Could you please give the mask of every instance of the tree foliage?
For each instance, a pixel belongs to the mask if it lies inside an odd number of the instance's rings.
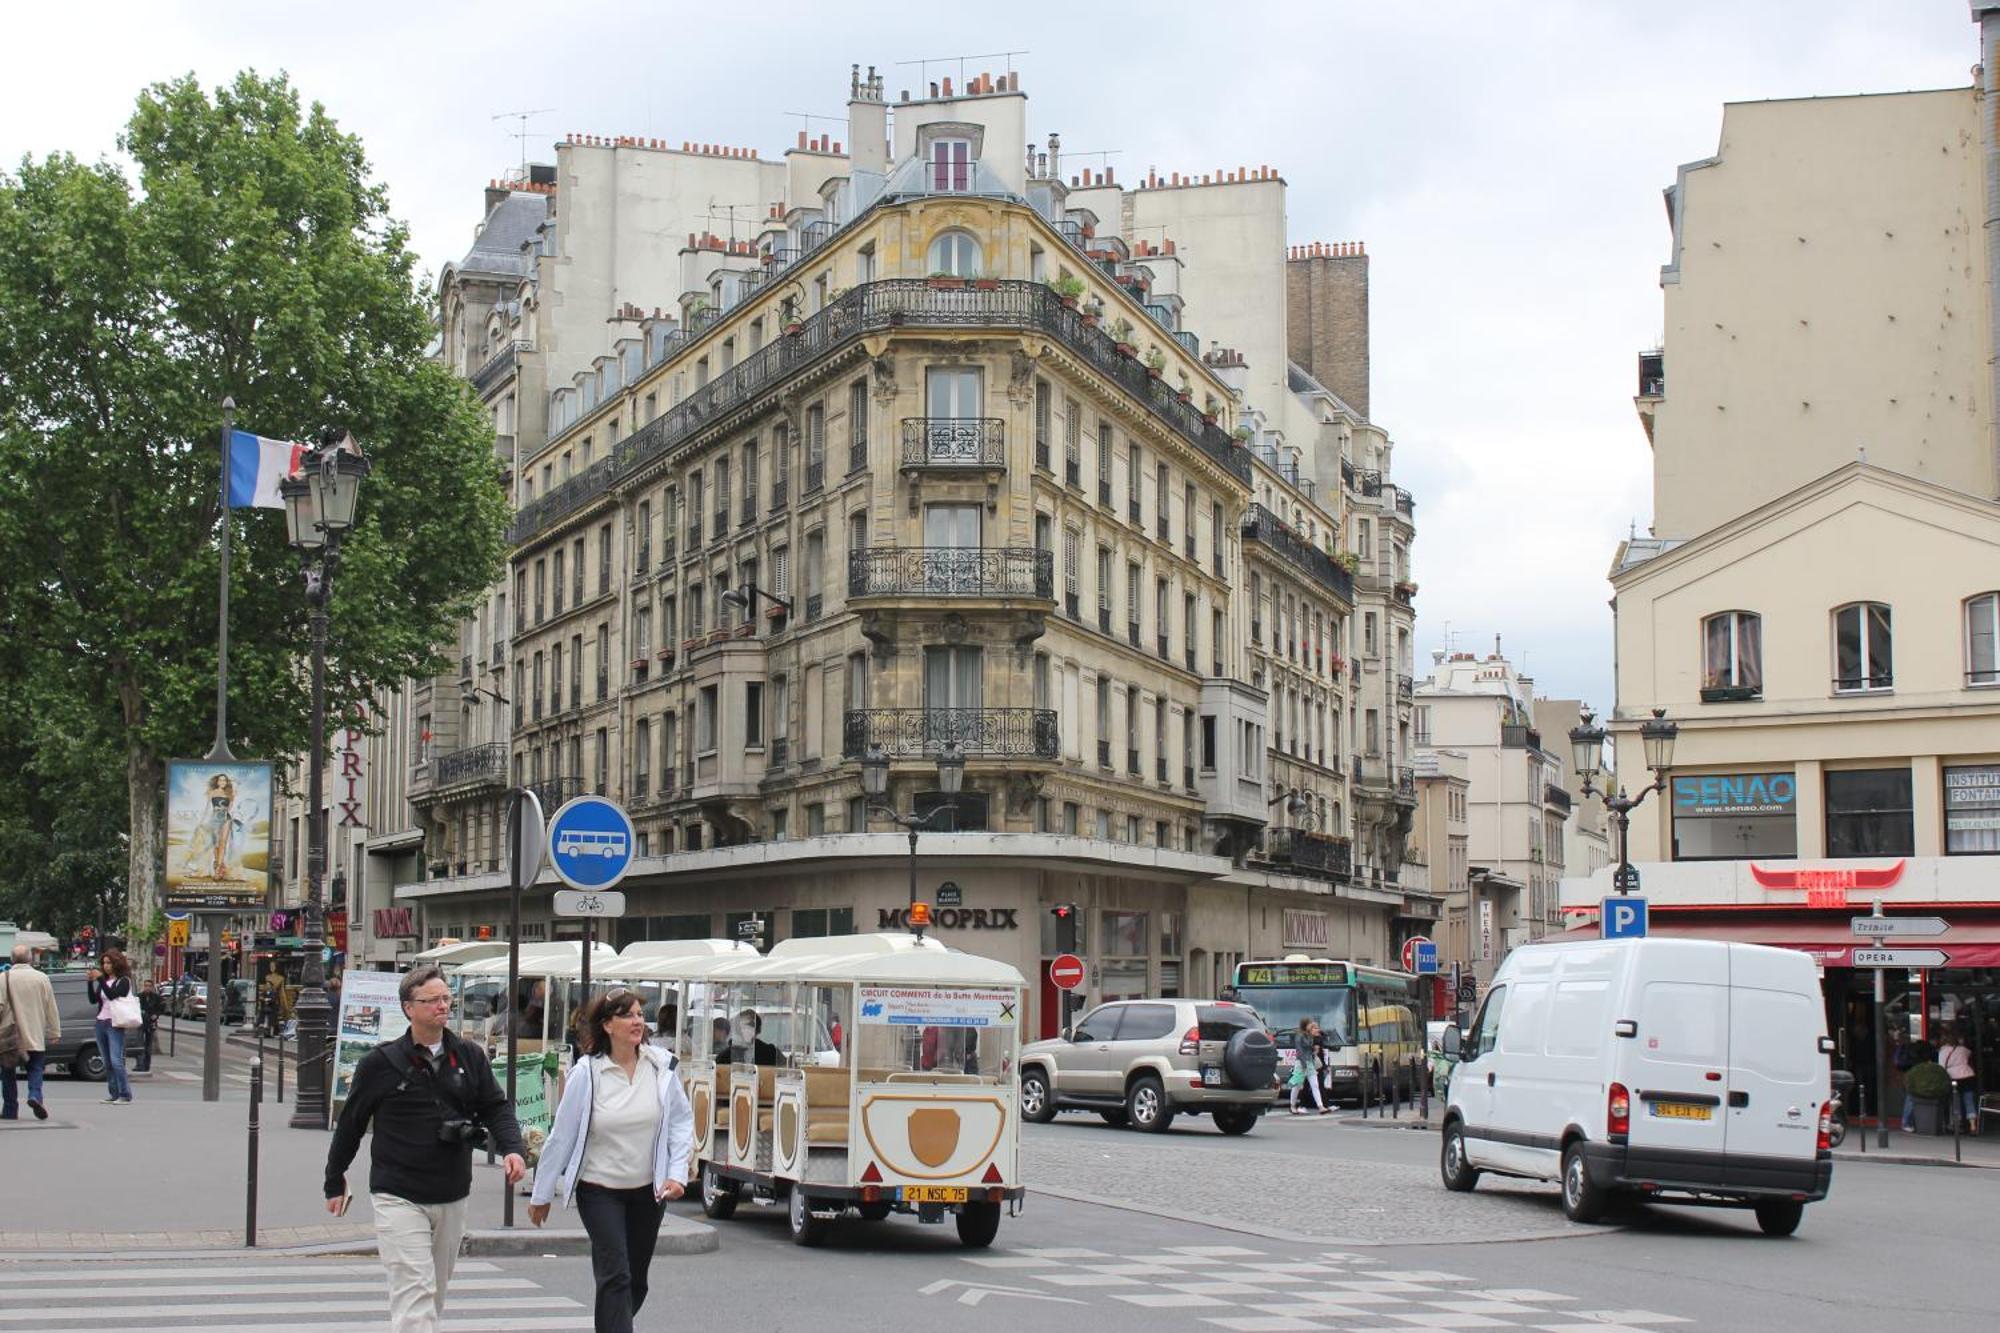
[[[190,75],[144,91],[118,145],[137,168],[134,182],[117,165],[54,154],[0,177],[0,662],[16,682],[0,725],[0,755],[11,761],[0,793],[0,877],[59,835],[63,811],[48,808],[28,774],[126,789],[134,918],[148,913],[162,850],[155,827],[166,757],[205,754],[213,737],[218,577],[220,400],[233,396],[239,429],[309,442],[330,424],[351,430],[374,464],[334,590],[329,659],[329,716],[360,707],[375,687],[437,670],[452,623],[501,568],[506,507],[492,456],[492,428],[462,382],[426,354],[434,332],[411,252],[355,137],[342,133],[318,103],[305,110],[288,79],[245,72],[210,95]],[[306,602],[281,513],[242,509],[233,513],[229,738],[237,755],[284,759],[307,749]]]

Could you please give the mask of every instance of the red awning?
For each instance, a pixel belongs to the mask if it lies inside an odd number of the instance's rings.
[[[1823,967],[1851,967],[1851,951],[1857,944],[1866,949],[1934,949],[1946,953],[1946,967],[2000,967],[2000,917],[1953,923],[1943,935],[1928,938],[1900,937],[1877,941],[1856,941],[1847,916],[1810,917],[1793,920],[1741,920],[1722,914],[1709,915],[1694,911],[1654,911],[1650,915],[1648,934],[1663,937],[1715,939],[1795,949],[1812,955]],[[1573,929],[1575,937],[1596,937],[1596,924]]]

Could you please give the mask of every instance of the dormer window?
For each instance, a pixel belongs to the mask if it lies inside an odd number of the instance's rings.
[[[931,187],[934,192],[964,192],[970,190],[971,172],[971,144],[965,139],[941,139],[933,140],[930,146]]]

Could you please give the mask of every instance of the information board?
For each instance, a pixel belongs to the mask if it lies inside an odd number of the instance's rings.
[[[381,1043],[400,1038],[410,1026],[398,995],[401,973],[349,970],[342,979],[339,1014],[336,1029],[333,1099],[336,1114],[346,1098],[353,1075],[362,1056]]]

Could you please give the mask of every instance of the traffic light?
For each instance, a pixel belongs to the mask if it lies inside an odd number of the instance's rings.
[[[1057,947],[1059,952],[1073,952],[1077,948],[1079,909],[1075,903],[1057,903],[1051,907],[1050,912],[1057,922]]]

